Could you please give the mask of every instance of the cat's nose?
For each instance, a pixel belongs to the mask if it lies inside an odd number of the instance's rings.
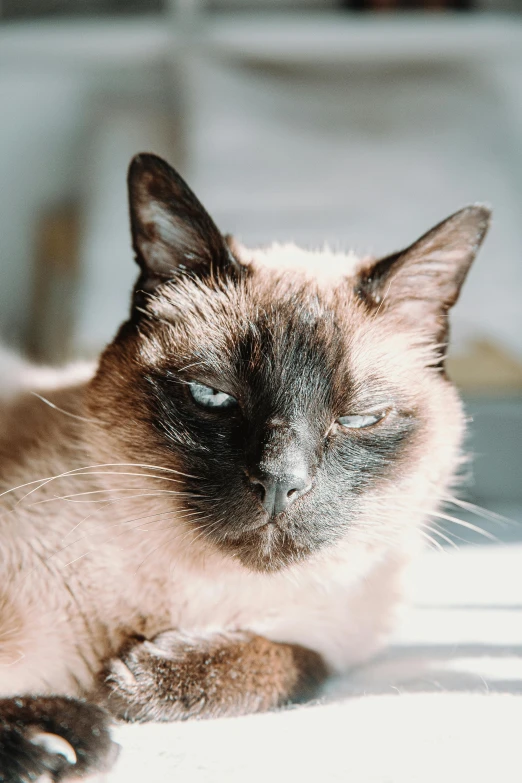
[[[283,512],[296,500],[311,489],[311,479],[304,468],[296,468],[295,470],[284,474],[283,476],[261,471],[250,473],[249,478],[252,489],[259,498],[269,516],[275,516]]]

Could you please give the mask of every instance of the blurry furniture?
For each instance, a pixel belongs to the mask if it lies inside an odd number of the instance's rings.
[[[134,269],[130,261],[124,182],[127,160],[138,148],[157,150],[179,166],[223,228],[252,243],[291,239],[315,246],[325,241],[379,254],[405,244],[453,210],[470,201],[491,200],[496,208],[495,227],[472,275],[454,320],[454,337],[461,349],[469,339],[483,336],[521,356],[522,313],[518,293],[522,288],[522,233],[520,217],[522,170],[522,19],[487,15],[364,17],[333,11],[303,14],[209,13],[203,1],[172,0],[167,17],[10,24],[0,27],[0,99],[5,108],[0,151],[0,178],[9,183],[0,210],[0,251],[6,271],[0,297],[0,331],[19,344],[26,331],[34,240],[26,226],[38,226],[40,209],[65,201],[81,205],[81,286],[77,322],[71,342],[73,353],[95,353],[125,314]]]
[[[120,321],[124,310],[124,294],[115,309],[110,293],[129,288],[134,274],[129,247],[125,194],[125,178],[129,157],[139,149],[155,149],[179,164],[179,105],[170,62],[171,32],[157,17],[133,20],[96,20],[12,23],[0,25],[0,102],[3,111],[0,132],[0,255],[2,282],[0,289],[0,337],[42,359],[57,359],[98,350],[113,327],[113,316]],[[79,238],[77,286],[64,282],[63,296],[55,297],[45,279],[40,241],[57,204],[77,209]],[[98,263],[101,268],[93,298],[88,295],[88,307],[94,306],[94,322],[105,326],[93,335],[94,347],[78,338],[79,323],[85,318],[81,296],[91,285],[92,269]],[[128,273],[120,285],[118,278],[118,255],[113,238],[119,236],[125,259],[121,266]],[[111,190],[120,194],[120,211],[106,194]],[[43,335],[53,333],[57,339],[63,337],[61,345],[53,338],[44,348]],[[75,313],[74,321],[64,328],[71,305]],[[53,262],[49,261],[49,276],[56,277]]]
[[[45,210],[41,215],[36,234],[34,262],[32,279],[31,304],[28,316],[26,347],[28,356],[37,361],[63,363],[71,357],[71,338],[74,331],[76,319],[76,303],[78,292],[80,234],[79,229],[79,213],[76,205],[70,203],[56,205]]]

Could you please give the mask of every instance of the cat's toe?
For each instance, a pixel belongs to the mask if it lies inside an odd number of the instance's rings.
[[[120,657],[110,660],[106,665],[98,693],[98,702],[116,718],[126,721],[171,720],[182,717],[176,692],[172,685],[176,680],[175,670],[176,664],[176,654],[162,646],[158,645],[153,641],[139,639],[126,646],[120,653]],[[163,677],[162,665],[167,666],[170,670]]]
[[[119,658],[115,658],[110,660],[107,666],[106,677],[106,681],[109,685],[112,683],[124,688],[133,689],[136,685],[136,677],[132,670],[132,664],[130,667],[127,662]]]
[[[147,687],[146,677],[137,657],[133,652],[133,648],[129,648],[120,658],[115,658],[108,661],[102,676],[97,694],[95,699],[116,718],[127,721],[139,720],[142,709],[152,699],[152,690]]]

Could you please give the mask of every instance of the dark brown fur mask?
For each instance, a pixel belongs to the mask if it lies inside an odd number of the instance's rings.
[[[130,164],[129,185],[133,243],[141,273],[135,290],[131,317],[103,356],[89,395],[90,414],[100,422],[93,436],[97,457],[112,462],[128,460],[171,468],[184,473],[175,508],[195,513],[191,524],[207,543],[256,570],[272,570],[303,559],[372,521],[376,499],[390,510],[393,492],[425,501],[444,490],[456,465],[462,418],[457,398],[443,371],[448,309],[452,306],[488,227],[489,211],[481,206],[467,207],[441,223],[406,250],[378,261],[323,253],[307,253],[291,245],[250,252],[223,237],[184,181],[166,163],[152,155],[140,155]]]

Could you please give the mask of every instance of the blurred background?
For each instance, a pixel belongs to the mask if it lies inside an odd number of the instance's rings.
[[[126,315],[136,268],[132,260],[127,213],[125,179],[128,162],[137,151],[155,151],[177,166],[222,228],[252,245],[287,239],[315,247],[325,244],[379,254],[399,249],[464,204],[480,201],[494,205],[495,221],[453,318],[451,373],[463,392],[472,421],[470,447],[476,456],[467,494],[488,507],[522,518],[522,93],[522,0],[150,0],[0,0],[0,339],[41,363],[97,354]]]

